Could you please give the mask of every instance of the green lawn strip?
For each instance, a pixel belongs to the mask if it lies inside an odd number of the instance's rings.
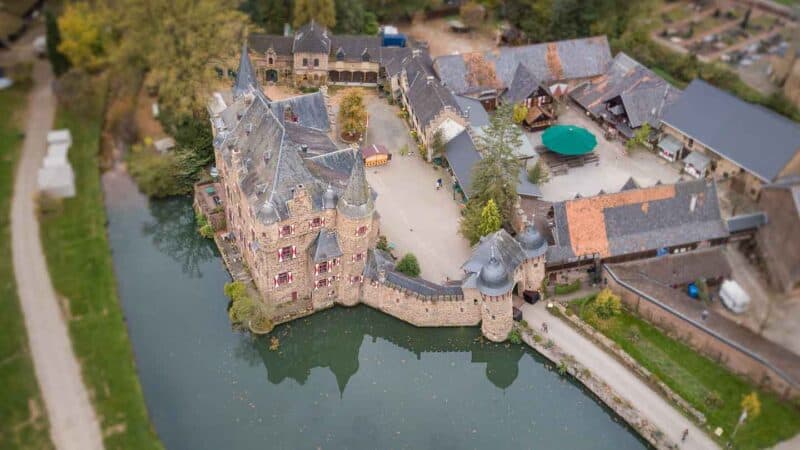
[[[719,364],[698,353],[683,343],[672,339],[650,324],[624,310],[620,315],[603,322],[597,328],[614,341],[626,352],[692,405],[705,414],[710,428],[722,427],[725,433],[718,441],[725,444],[739,417],[741,398],[754,390],[758,391],[762,404],[762,412],[760,416],[745,423],[738,431],[736,437],[736,448],[745,449],[767,448],[800,432],[800,410],[788,403],[780,401],[774,394],[759,390],[750,382],[732,373]],[[582,299],[574,302],[570,307],[587,320],[586,302],[592,300]]]
[[[52,281],[57,292],[68,299],[70,319],[69,325],[74,349],[81,363],[83,375],[101,423],[106,449],[158,449],[162,446],[150,423],[134,362],[126,327],[117,295],[111,256],[105,228],[106,218],[100,181],[99,150],[102,121],[102,113],[90,114],[91,117],[80,117],[58,107],[54,128],[70,128],[74,142],[69,151],[69,157],[76,175],[77,196],[64,201],[60,209],[44,215],[42,219],[42,237]]]
[[[27,106],[28,85],[19,84],[0,92],[0,146],[0,232],[0,331],[0,406],[0,448],[29,449],[53,449],[49,435],[47,418],[35,374],[22,312],[17,295],[12,258],[10,216],[15,168],[20,155],[23,139],[22,117]]]

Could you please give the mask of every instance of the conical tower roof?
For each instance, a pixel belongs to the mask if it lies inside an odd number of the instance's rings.
[[[252,90],[259,91],[260,87],[251,62],[248,51],[247,43],[246,39],[242,46],[239,65],[233,89],[234,98],[237,98]]]
[[[351,217],[363,217],[372,213],[374,207],[371,190],[366,177],[363,161],[357,154],[355,160],[348,183],[338,202],[338,207],[341,212]]]

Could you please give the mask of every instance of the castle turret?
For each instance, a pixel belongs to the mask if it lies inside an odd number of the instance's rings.
[[[374,203],[372,191],[367,181],[363,162],[359,155],[355,155],[355,161],[348,183],[337,204],[337,228],[343,254],[342,261],[344,266],[341,277],[338,301],[343,304],[351,306],[359,302],[364,269],[368,249],[375,240],[377,231],[374,222]]]
[[[514,285],[514,279],[500,260],[495,255],[496,250],[492,246],[492,253],[488,262],[481,268],[477,281],[477,287],[482,297],[481,314],[481,329],[484,336],[493,341],[500,342],[505,340],[512,328],[513,323],[512,304],[512,289]]]
[[[527,224],[521,234],[516,237],[524,253],[525,260],[521,266],[522,272],[521,281],[524,290],[539,290],[545,275],[546,254],[548,245],[546,240],[538,230],[531,224]]]
[[[247,42],[245,41],[242,46],[239,64],[233,89],[233,93],[234,99],[238,99],[248,94],[254,94],[261,89],[254,71],[248,52]]]

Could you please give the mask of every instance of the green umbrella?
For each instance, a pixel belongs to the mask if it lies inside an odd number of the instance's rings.
[[[545,130],[542,136],[542,143],[549,149],[555,152],[563,155],[572,156],[587,154],[593,150],[598,143],[594,135],[584,128],[572,125],[554,125]]]

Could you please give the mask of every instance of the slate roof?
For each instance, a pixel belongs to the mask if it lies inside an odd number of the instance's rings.
[[[615,193],[554,203],[554,224],[553,233],[555,245],[548,249],[548,264],[568,262],[582,256],[597,254],[603,258],[659,249],[708,240],[727,237],[728,231],[720,213],[715,183],[711,181],[697,180],[671,185],[659,185],[648,188],[630,189]]]
[[[764,186],[764,188],[771,189],[786,189],[791,192],[795,208],[800,217],[800,175],[790,175],[788,176],[782,177],[776,180],[772,183]]]
[[[755,213],[739,215],[727,219],[726,224],[729,232],[733,233],[750,230],[754,230],[766,224],[767,222],[767,217],[765,213],[761,212],[757,212]]]
[[[399,74],[403,68],[403,61],[412,56],[413,52],[413,49],[406,47],[380,47],[380,63],[384,68],[387,77],[391,78]]]
[[[294,39],[292,36],[287,36],[260,34],[250,34],[248,40],[250,48],[259,53],[266,53],[270,48],[273,49],[278,56],[291,56]]]
[[[488,114],[479,100],[464,96],[458,95],[454,97],[461,111],[466,117],[469,124],[475,129],[479,129],[489,125],[490,119]]]
[[[637,128],[647,122],[654,128],[658,128],[660,124],[659,119],[665,107],[675,102],[680,95],[680,91],[673,87],[669,83],[635,60],[624,53],[620,52],[614,59],[606,73],[594,80],[585,83],[576,88],[569,94],[572,99],[596,116],[606,117],[610,115],[606,109],[606,102],[620,97],[631,128]]]
[[[360,218],[372,213],[374,209],[374,200],[371,189],[366,179],[364,164],[362,158],[356,158],[350,177],[344,190],[339,199],[337,206],[340,212],[350,217]]]
[[[283,122],[287,135],[292,141],[301,146],[302,157],[314,156],[336,151],[339,149],[327,133],[318,129],[305,127],[297,123],[287,122]]]
[[[435,116],[446,108],[452,108],[457,114],[461,112],[459,105],[451,91],[443,86],[436,78],[431,67],[432,63],[428,52],[419,52],[407,57],[402,61],[403,69],[406,74],[408,85],[406,96],[413,112],[416,116],[420,126],[424,130]]]
[[[317,23],[313,20],[302,26],[295,32],[293,41],[292,52],[297,53],[303,52],[308,53],[321,53],[328,54],[331,50],[331,39],[329,35],[329,31],[323,26]]]
[[[310,255],[315,263],[319,263],[324,261],[328,261],[334,258],[342,256],[343,254],[339,244],[337,234],[333,231],[326,229],[322,229],[317,236],[312,242],[308,249]]]
[[[764,108],[744,101],[701,80],[697,79],[691,82],[677,102],[666,109],[662,117],[663,122],[746,170],[766,182],[775,180],[783,169],[800,148],[800,127],[797,123]]]
[[[605,73],[612,56],[606,36],[594,37],[515,47],[505,47],[483,53],[474,53],[439,56],[434,62],[435,71],[445,85],[459,94],[470,93],[485,89],[502,89],[512,85],[518,67],[521,63],[527,68],[534,79],[545,82],[593,77]]]
[[[472,168],[481,158],[468,132],[465,130],[445,144],[445,154],[448,162],[454,174],[466,197],[469,198],[472,193]]]
[[[528,250],[524,248],[520,242],[503,229],[483,237],[473,249],[470,257],[461,267],[466,272],[464,287],[477,287],[488,295],[500,295],[512,288],[514,283],[498,285],[496,290],[479,275],[484,268],[493,264],[492,259],[497,260],[505,271],[509,278],[513,277],[514,270],[527,259],[544,254],[547,248],[547,242],[542,240],[539,247]]]
[[[254,71],[249,55],[247,44],[245,41],[242,46],[239,65],[236,75],[235,82],[232,91],[234,98],[238,98],[248,92],[261,89]]]
[[[297,119],[298,124],[308,128],[312,128],[323,131],[330,131],[330,123],[324,95],[320,92],[316,92],[297,96],[282,100],[271,102],[272,109],[280,120],[283,121],[285,117],[285,108],[290,107],[292,113]]]
[[[541,83],[525,65],[519,64],[516,69],[511,83],[506,91],[503,95],[503,99],[507,102],[512,103],[520,102],[528,98],[541,84]]]
[[[379,61],[381,56],[381,45],[382,41],[379,36],[357,35],[336,35],[331,37],[330,44],[330,49],[331,60],[335,60],[340,51],[343,53],[343,60],[348,61],[362,61],[362,55],[366,52],[369,56],[371,61]]]
[[[451,296],[462,296],[463,294],[460,283],[455,283],[444,285],[437,284],[420,278],[410,277],[394,270],[395,264],[391,256],[377,249],[370,249],[368,253],[367,261],[364,270],[363,275],[368,278],[377,281],[379,280],[379,274],[380,270],[384,271],[386,285],[387,284],[391,285],[400,289],[404,289],[426,297]]]

